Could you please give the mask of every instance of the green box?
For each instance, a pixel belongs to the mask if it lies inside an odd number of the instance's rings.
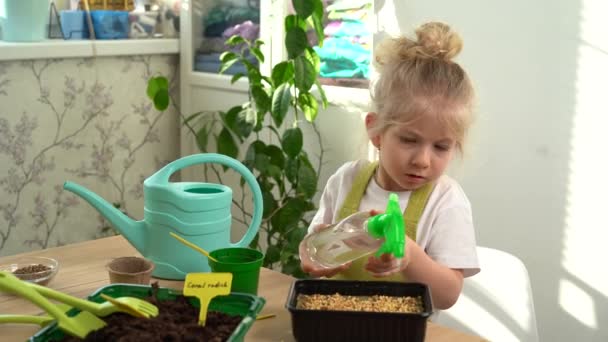
[[[214,297],[210,302],[208,310],[220,312],[233,315],[239,315],[244,317],[228,340],[231,342],[239,342],[244,340],[244,337],[255,321],[258,314],[262,309],[265,304],[265,299],[254,295],[234,292],[229,295]],[[101,288],[96,291],[88,297],[89,300],[100,303],[105,301],[99,295],[103,293],[113,297],[126,296],[141,298],[147,298],[151,293],[151,286],[127,284],[112,284]],[[59,329],[56,323],[52,323],[30,338],[29,341],[34,342],[42,342],[62,340],[65,336],[65,333]],[[159,288],[157,294],[160,300],[174,299],[182,294],[181,290],[166,288]],[[198,299],[190,297],[190,303],[195,307],[199,307]],[[67,313],[70,317],[75,315],[81,310],[74,308]]]

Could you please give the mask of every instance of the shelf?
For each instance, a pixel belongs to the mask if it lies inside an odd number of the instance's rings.
[[[13,60],[57,58],[77,58],[82,57],[105,56],[141,55],[162,54],[179,54],[179,39],[136,39],[114,40],[57,40],[48,40],[40,42],[8,42],[0,41],[0,61]]]

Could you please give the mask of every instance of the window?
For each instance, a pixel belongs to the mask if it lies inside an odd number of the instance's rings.
[[[324,32],[325,36],[323,47],[316,46],[315,49],[321,60],[321,84],[361,88],[368,88],[369,82],[372,42],[372,0],[327,0],[325,4]]]
[[[373,0],[324,0],[324,46],[315,46],[318,42],[310,41],[321,60],[320,80],[321,84],[368,89],[369,83],[373,25]],[[260,38],[260,21],[261,13],[277,14],[285,10],[289,13],[294,13],[291,0],[283,0],[281,6],[269,6],[264,10],[269,12],[260,11],[261,0],[194,0],[192,34],[194,60],[193,69],[200,72],[218,73],[221,65],[219,58],[222,53],[229,50],[240,50],[240,47],[226,47],[225,40],[237,33],[251,41]],[[269,49],[276,49],[282,46],[283,37],[276,36],[274,32],[263,31],[266,36],[261,38]],[[233,75],[237,73],[246,74],[246,67],[237,62],[224,73]],[[271,19],[265,17],[262,25],[269,25]],[[315,32],[309,31],[310,40],[316,39]],[[257,60],[252,56],[250,62],[257,65]],[[270,42],[281,38],[281,44]],[[273,25],[283,25],[283,21],[277,22]],[[263,30],[269,29],[265,26]],[[270,55],[265,56],[270,59]]]
[[[230,50],[240,50],[240,47],[227,47],[224,42],[233,35],[237,34],[252,41],[260,37],[260,0],[225,0],[219,1],[199,0],[194,5],[200,13],[200,23],[193,23],[194,60],[193,67],[195,71],[214,73],[218,73],[220,68],[220,55],[224,52]],[[246,74],[246,67],[241,63],[235,63],[223,73],[233,75],[237,73]],[[257,61],[252,55],[250,59],[251,64],[257,65]]]

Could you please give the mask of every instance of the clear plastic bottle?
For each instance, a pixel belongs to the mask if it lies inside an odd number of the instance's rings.
[[[368,212],[358,212],[347,217],[339,222],[320,231],[309,234],[304,240],[305,247],[312,261],[321,266],[328,268],[334,268],[364,256],[374,253],[378,256],[384,253],[391,253],[397,258],[402,258],[404,254],[405,242],[405,232],[403,218],[396,194],[391,194],[385,213],[373,216]]]

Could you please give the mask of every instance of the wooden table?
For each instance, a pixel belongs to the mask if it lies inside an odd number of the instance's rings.
[[[49,285],[50,287],[79,297],[84,298],[99,288],[109,284],[108,274],[104,266],[113,258],[124,256],[139,256],[138,252],[121,236],[116,236],[33,252],[0,258],[0,264],[5,264],[24,256],[45,256],[57,259],[60,264],[59,272]],[[275,313],[276,317],[258,321],[253,325],[246,336],[246,341],[294,341],[291,329],[291,320],[290,313],[284,307],[290,286],[295,278],[267,269],[262,269],[258,294],[266,299],[266,305],[260,314]],[[429,322],[427,326],[427,342],[438,342],[483,341],[483,339]],[[16,296],[0,293],[0,314],[42,314],[41,309],[27,301]],[[0,328],[1,341],[22,341],[33,335],[40,328],[34,325],[18,324],[2,324]],[[158,281],[160,286],[182,289],[183,282],[158,279],[153,279]]]

